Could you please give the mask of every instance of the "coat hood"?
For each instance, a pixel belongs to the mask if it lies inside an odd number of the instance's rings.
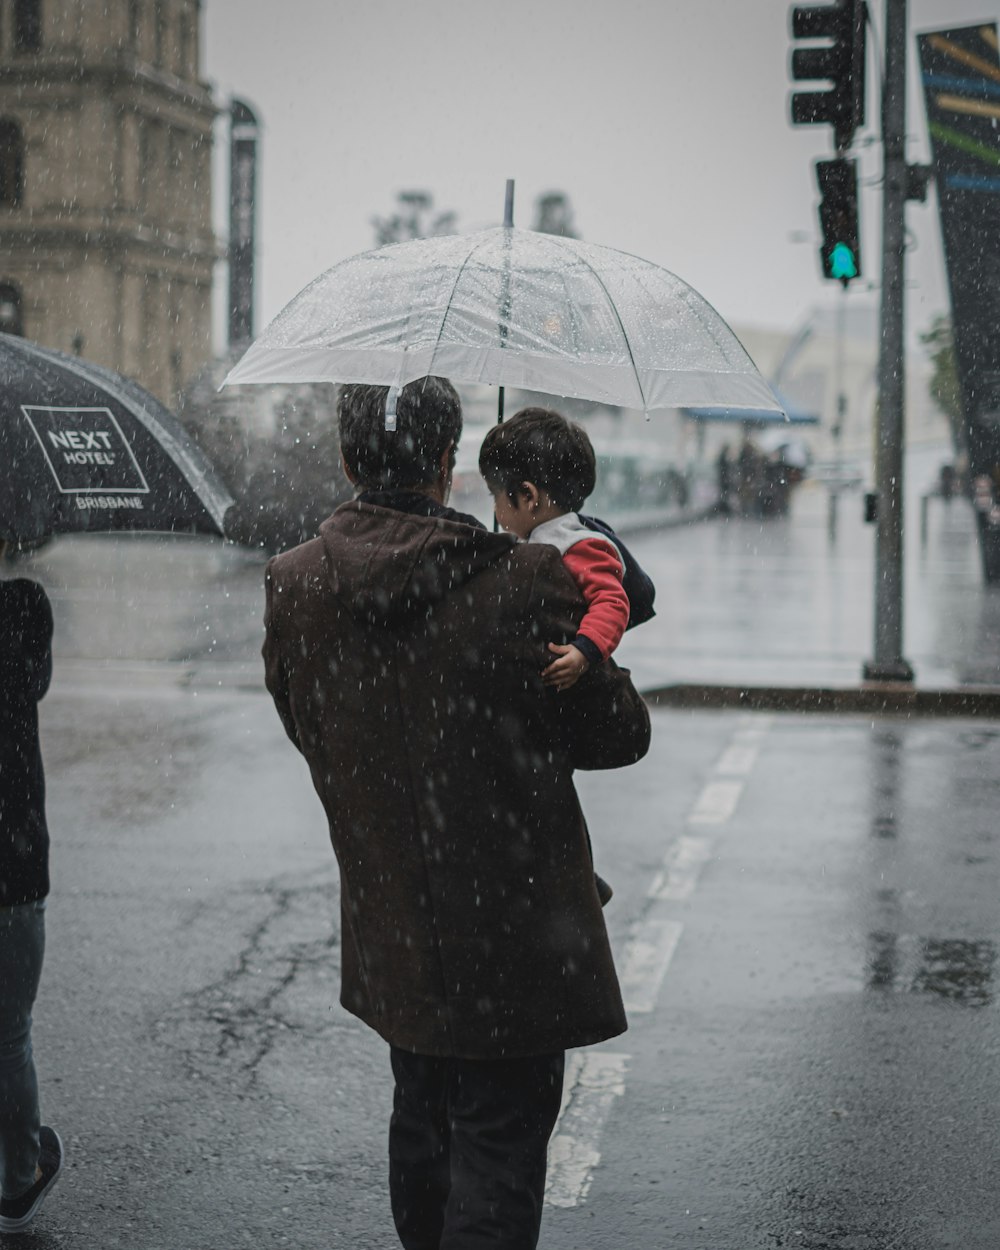
[[[428,609],[488,566],[510,555],[517,539],[443,517],[417,515],[356,500],[343,505],[319,528],[331,588],[353,616],[373,624],[389,626]]]

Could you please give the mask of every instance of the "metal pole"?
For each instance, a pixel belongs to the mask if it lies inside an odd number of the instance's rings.
[[[843,478],[842,447],[843,427],[847,406],[845,387],[845,340],[846,304],[848,284],[845,280],[842,284],[842,294],[837,305],[835,340],[835,362],[834,367],[836,392],[836,413],[831,432],[834,443],[834,478],[829,487],[828,512],[828,536],[831,543],[835,541],[837,530],[837,513]]]
[[[505,229],[513,227],[514,189],[514,179],[506,180],[504,216],[503,226]],[[509,317],[509,290],[510,278],[509,266],[505,276],[501,301],[501,307],[504,317]],[[502,423],[504,419],[505,389],[502,384],[498,389],[498,424]],[[504,318],[499,327],[501,347],[506,345],[508,326]]]
[[[501,310],[502,318],[499,328],[501,348],[505,346],[508,332],[507,320],[510,314],[509,301],[509,291],[510,277],[508,256],[508,269],[505,275],[501,300]],[[506,180],[504,216],[503,225],[505,229],[513,229],[514,185],[514,179]],[[498,389],[498,408],[497,423],[502,424],[504,419],[505,397],[505,387],[501,384]],[[493,532],[499,532],[499,523],[494,515]]]
[[[885,66],[882,121],[884,162],[882,257],[881,346],[879,365],[879,396],[876,453],[877,518],[875,600],[874,658],[863,666],[866,681],[913,682],[913,667],[902,657],[903,603],[903,568],[904,298],[904,216],[907,186],[907,174],[904,145],[905,119],[907,0],[885,0]]]
[[[258,122],[247,102],[233,98],[230,102],[230,214],[228,259],[229,263],[229,346],[247,345],[253,337],[253,317],[256,217],[256,202]]]

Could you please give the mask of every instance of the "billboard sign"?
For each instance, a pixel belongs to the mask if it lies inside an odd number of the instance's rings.
[[[973,474],[993,474],[994,467],[1000,468],[1000,55],[996,23],[929,32],[917,36],[951,302],[956,359],[969,441],[970,468]]]

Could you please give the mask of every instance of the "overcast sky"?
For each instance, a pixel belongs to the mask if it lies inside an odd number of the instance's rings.
[[[515,224],[531,226],[536,196],[552,189],[569,194],[581,236],[661,263],[694,286],[731,322],[792,329],[814,305],[832,303],[840,288],[819,278],[814,159],[832,154],[829,127],[792,127],[788,119],[790,37],[787,0],[361,0],[205,0],[203,72],[215,85],[220,103],[233,93],[252,103],[261,121],[257,330],[309,280],[340,259],[374,245],[371,216],[391,213],[399,189],[429,189],[439,208],[456,211],[462,232],[500,223],[506,177],[516,178]],[[926,204],[907,207],[912,242],[908,314],[912,331],[947,304],[934,193]],[[998,19],[1000,4],[983,0],[910,0],[910,161],[930,159],[913,37],[917,31]],[[865,192],[861,227],[865,279],[879,277],[880,199],[874,187]],[[874,64],[881,55],[884,0],[873,0],[877,39],[869,41],[868,128],[858,139],[873,140],[878,114]],[[881,157],[877,144],[860,147],[863,177],[878,179]],[[220,177],[216,220],[224,235],[226,180]],[[856,282],[851,299],[876,299]]]

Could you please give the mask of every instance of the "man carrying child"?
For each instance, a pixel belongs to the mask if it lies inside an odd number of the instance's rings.
[[[343,458],[358,495],[323,524],[319,537],[273,560],[267,568],[266,680],[289,737],[306,758],[326,814],[341,876],[342,1003],[388,1041],[396,1089],[390,1131],[390,1195],[398,1234],[406,1250],[493,1246],[530,1250],[537,1244],[543,1201],[547,1144],[561,1103],[564,1051],[618,1035],[626,1023],[572,775],[574,768],[613,768],[635,762],[649,749],[649,716],[629,677],[611,659],[562,692],[546,687],[540,675],[551,659],[547,644],[569,645],[586,607],[556,548],[496,534],[446,506],[462,423],[458,395],[444,379],[426,378],[408,384],[397,397],[395,427],[385,419],[386,387],[345,386],[338,405]]]

